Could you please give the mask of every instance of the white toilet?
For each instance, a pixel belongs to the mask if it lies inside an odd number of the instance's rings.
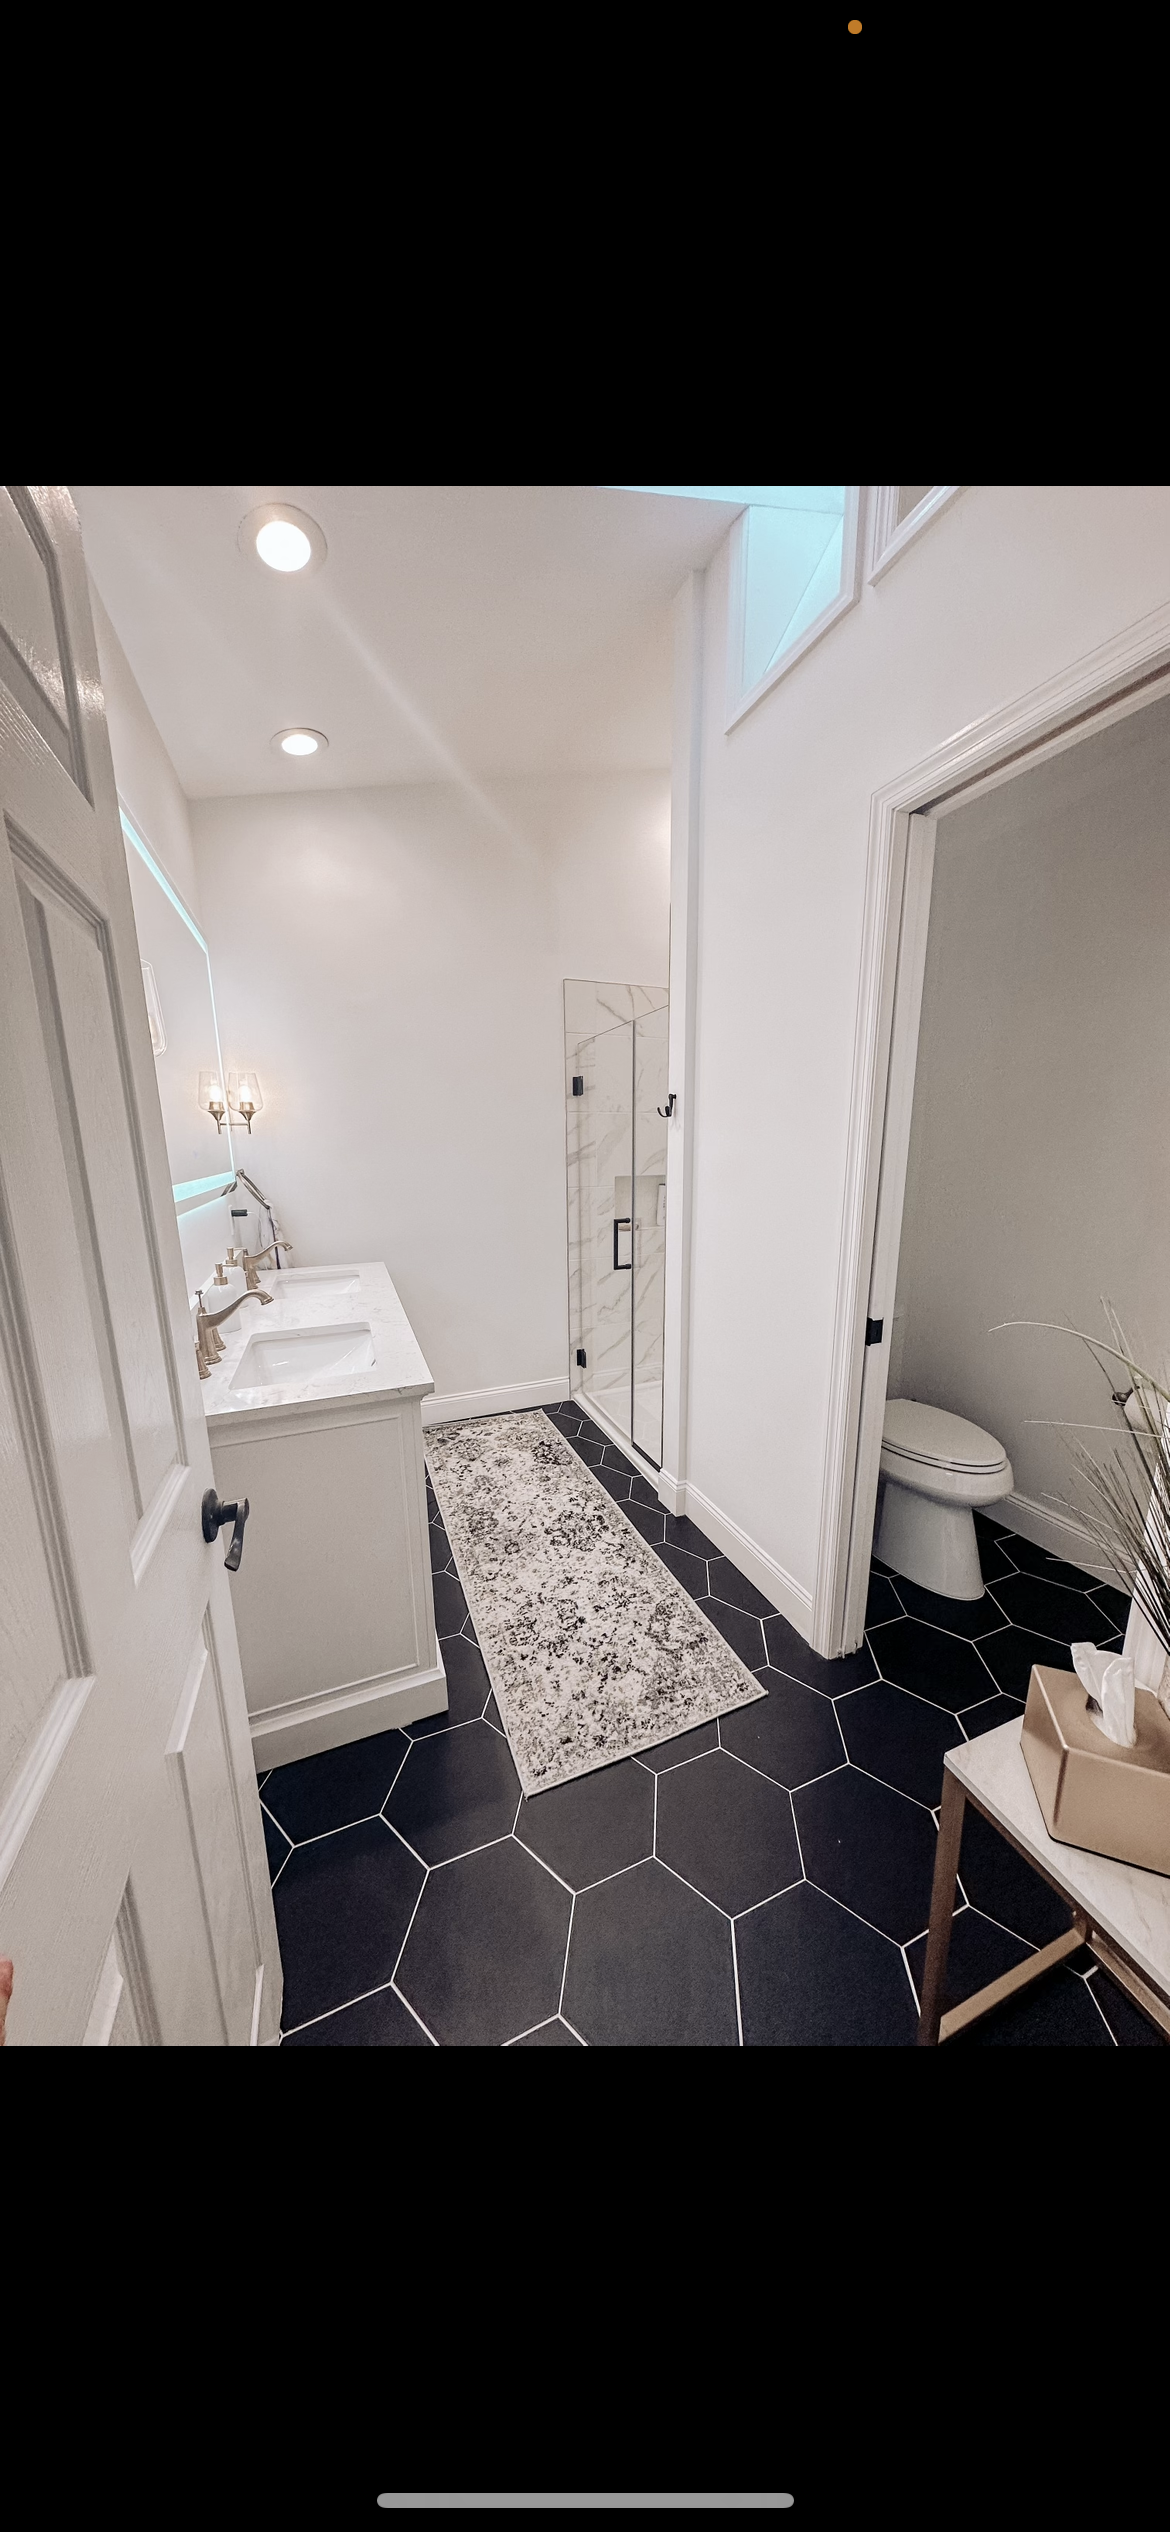
[[[978,1600],[984,1589],[972,1512],[1013,1492],[1013,1471],[1002,1444],[976,1425],[952,1413],[910,1399],[890,1399],[886,1401],[880,1471],[885,1486],[874,1552],[893,1571],[944,1597],[960,1601]]]

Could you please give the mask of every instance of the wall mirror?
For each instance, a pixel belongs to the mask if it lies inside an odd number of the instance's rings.
[[[123,807],[121,817],[176,1211],[182,1216],[230,1187],[236,1170],[230,1123],[226,1118],[222,1130],[198,1100],[200,1075],[211,1075],[225,1085],[207,945],[195,921]]]

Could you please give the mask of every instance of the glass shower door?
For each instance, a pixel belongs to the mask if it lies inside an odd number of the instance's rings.
[[[568,1206],[572,1389],[655,1467],[661,1462],[666,1144],[665,1106],[667,1015],[664,996],[646,987],[573,987],[576,996],[594,996],[593,1014],[608,1024],[584,1030],[569,1024],[567,986]],[[622,998],[632,1013],[628,1020],[616,1017]]]

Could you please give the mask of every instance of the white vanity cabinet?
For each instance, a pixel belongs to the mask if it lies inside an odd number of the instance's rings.
[[[241,1559],[231,1587],[257,1769],[271,1767],[447,1710],[447,1687],[435,1630],[420,1405],[434,1384],[384,1263],[266,1273],[260,1281],[271,1302],[246,1301],[220,1331],[226,1350],[203,1387],[214,1474],[222,1501],[250,1501]],[[231,1525],[208,1554],[225,1552]]]

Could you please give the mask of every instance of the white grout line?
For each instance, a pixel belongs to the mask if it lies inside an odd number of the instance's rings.
[[[897,1941],[837,1896],[815,1882],[806,1872],[807,1885],[839,1907],[855,1921],[864,1925],[897,1950],[904,1948]],[[912,1943],[921,1939],[922,1933],[928,1931],[928,1926],[905,1940]]]
[[[916,2015],[921,2019],[921,2001],[917,1992],[907,1955],[907,1948],[904,1944],[898,1947],[911,1991]]]
[[[563,2007],[569,1956],[575,1912],[575,1893],[571,1900],[569,1923],[566,1936],[561,1982],[558,1999],[557,2016],[553,2018],[559,2018]]]
[[[740,2047],[744,2047],[744,2039],[735,1929],[735,1920],[731,1925],[731,1936],[733,1971],[737,2028]]]
[[[713,1910],[726,1923],[730,1925],[733,1917],[733,1912],[712,1899],[694,1883],[690,1882],[682,1872],[668,1863],[664,1858],[657,1856],[653,1859],[683,1887],[699,1898]],[[770,1892],[769,1896],[775,1896],[780,1894]]]
[[[432,1869],[424,1858],[410,1843],[406,1836],[393,1822],[385,1821],[384,1824],[392,1835],[397,1838],[404,1848],[421,1867],[425,1875]]]
[[[574,1886],[565,1882],[548,1861],[533,1848],[527,1845],[514,1826],[509,1839],[542,1868],[571,1898],[575,1895]]]
[[[425,2034],[432,2045],[437,2047],[441,2044],[406,1996],[392,1980],[391,1984],[392,1990]]]
[[[591,2045],[562,2012],[557,2018],[561,2021],[566,2029],[570,2031],[573,2037],[584,2047]]]
[[[313,1844],[325,1842],[328,1838],[340,1835],[358,1825],[364,1825],[374,1820],[382,1820],[382,1813],[378,1811],[368,1815],[360,1815],[357,1819],[345,1821],[327,1831],[316,1833],[310,1837],[300,1839],[292,1842],[295,1851],[300,1851]],[[388,1826],[392,1824],[382,1822]]]
[[[424,1867],[423,1879],[403,1937],[391,1976],[391,1985],[398,1979],[405,1951],[421,1900],[430,1876],[429,1868]]]
[[[851,1763],[846,1752],[836,1766],[822,1771],[820,1775],[811,1779],[802,1779],[799,1785],[795,1787],[784,1784],[782,1779],[770,1775],[767,1769],[757,1766],[734,1751],[726,1749],[720,1743],[720,1753],[727,1756],[747,1771],[791,1798],[792,1794],[813,1784],[828,1780],[830,1776],[840,1772]]]
[[[282,2026],[281,2038],[291,2037],[297,2032],[317,2026],[340,2015],[354,2005],[390,1991],[393,1987],[393,1980],[389,1980],[372,1989],[345,1999],[343,2003],[316,2016],[306,2018],[301,2024],[293,2026]]]

